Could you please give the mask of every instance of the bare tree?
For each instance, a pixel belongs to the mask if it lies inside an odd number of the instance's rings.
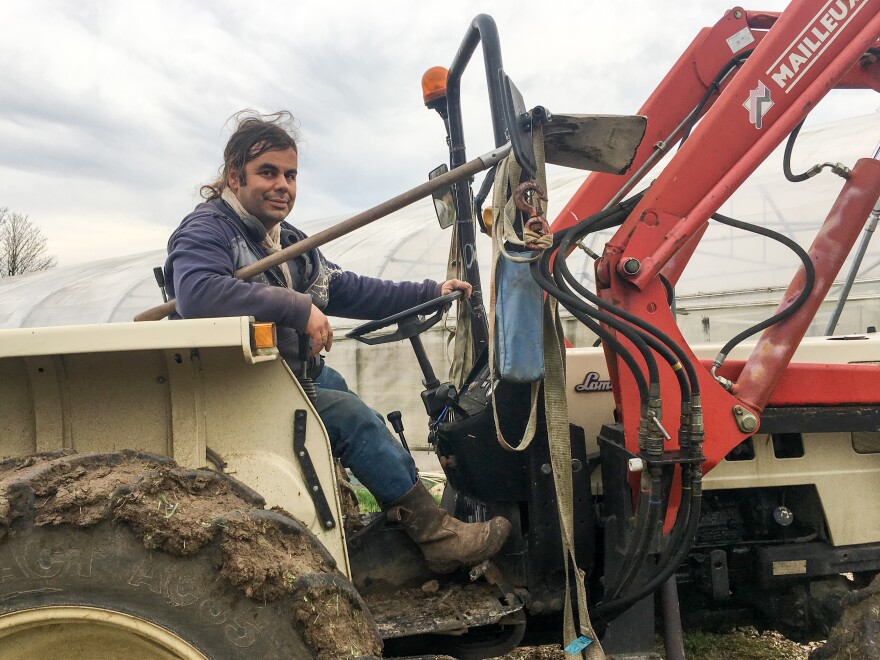
[[[47,255],[47,240],[40,229],[28,220],[28,216],[9,211],[7,207],[0,207],[0,277],[5,277],[46,270],[55,267],[57,261],[55,257]]]

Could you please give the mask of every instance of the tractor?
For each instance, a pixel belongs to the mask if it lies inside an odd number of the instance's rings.
[[[272,324],[246,317],[17,329],[0,331],[0,612],[0,657],[209,658],[495,657],[526,643],[559,642],[572,657],[654,658],[658,625],[670,658],[682,658],[682,625],[714,626],[749,620],[799,639],[829,639],[816,657],[864,657],[875,644],[880,512],[869,503],[880,497],[880,340],[876,335],[804,336],[869,217],[880,215],[880,153],[851,164],[822,163],[791,179],[840,175],[844,186],[808,251],[780,234],[717,213],[722,204],[787,136],[792,146],[805,116],[833,87],[880,89],[879,0],[794,0],[782,14],[734,9],[699,34],[635,116],[565,115],[527,104],[503,65],[497,27],[486,14],[474,18],[449,69],[430,69],[423,79],[426,106],[441,117],[450,160],[428,184],[358,217],[357,227],[432,193],[440,220],[454,227],[451,267],[475,287],[470,301],[457,303],[455,371],[447,380],[439,379],[420,339],[453,302],[454,294],[355,329],[349,335],[370,345],[409,339],[421,369],[429,441],[447,478],[441,505],[460,520],[479,521],[501,514],[513,524],[512,536],[494,559],[450,575],[432,575],[414,543],[381,513],[360,515],[309,397],[311,383],[280,360]],[[784,242],[802,262],[775,314],[721,345],[688,346],[675,320],[675,287],[711,220]],[[482,49],[495,145],[482,157],[467,161],[459,82],[478,46]],[[592,171],[551,224],[542,216],[545,162]],[[614,230],[595,262],[594,291],[573,274],[565,261],[592,233]],[[558,323],[560,307],[596,334],[597,346],[567,348]],[[474,241],[480,230],[493,236],[493,283],[483,286]],[[678,144],[676,152],[653,182],[645,175]]]

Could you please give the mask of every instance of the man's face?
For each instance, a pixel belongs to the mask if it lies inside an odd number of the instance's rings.
[[[292,209],[296,196],[297,154],[292,148],[281,150],[269,150],[244,165],[245,184],[240,183],[238,170],[230,169],[227,184],[246,211],[261,221],[267,230],[282,222],[289,214]]]

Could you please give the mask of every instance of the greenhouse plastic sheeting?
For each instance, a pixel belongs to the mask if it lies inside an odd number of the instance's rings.
[[[45,272],[0,280],[0,327],[23,327],[128,321],[139,311],[163,302],[151,269],[164,262],[164,250],[64,267]],[[706,300],[734,300],[743,310],[743,323],[757,314],[766,316],[766,306],[780,299],[799,262],[788,250],[764,238],[712,223],[678,285],[679,309],[687,313],[687,306]],[[440,230],[428,198],[322,247],[327,257],[353,272],[394,280],[444,279],[451,233]],[[827,171],[801,184],[789,183],[782,175],[780,147],[719,211],[738,219],[776,229],[808,248],[844,181]],[[841,161],[851,167],[858,158],[871,156],[880,138],[880,113],[823,125],[802,132],[795,146],[792,169],[800,173],[816,163]],[[550,221],[585,179],[583,172],[559,168],[549,174]],[[859,292],[871,291],[880,276],[880,239],[874,239],[859,273]],[[579,250],[569,260],[570,268],[585,282],[593,286],[592,260]],[[483,285],[488,288],[491,247],[489,238],[479,234],[477,248],[483,267]],[[294,216],[295,223],[311,235],[345,218],[337,217],[303,222]],[[611,232],[591,235],[586,243],[600,253]],[[848,269],[846,265],[837,280],[843,280]]]

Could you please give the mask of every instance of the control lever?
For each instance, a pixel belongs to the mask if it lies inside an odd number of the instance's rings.
[[[435,395],[439,400],[443,401],[447,404],[452,404],[458,395],[456,387],[450,383],[443,383],[435,390]]]
[[[402,423],[402,415],[400,411],[393,411],[387,414],[388,421],[390,422],[395,432],[399,437],[402,445],[407,452],[411,455],[411,452],[406,441],[404,434],[404,427]]]
[[[316,400],[316,388],[312,379],[308,374],[309,367],[310,345],[309,347],[310,340],[309,335],[304,332],[299,333],[299,354],[301,362],[301,368],[297,378],[305,394],[313,404]]]
[[[431,418],[435,418],[447,408],[452,408],[459,412],[466,414],[456,402],[458,396],[458,392],[455,386],[451,383],[442,383],[434,388],[425,390],[421,394],[426,410]]]
[[[159,288],[163,299],[163,302],[167,303],[168,301],[166,288],[163,267],[155,267],[153,270],[154,277]]]

